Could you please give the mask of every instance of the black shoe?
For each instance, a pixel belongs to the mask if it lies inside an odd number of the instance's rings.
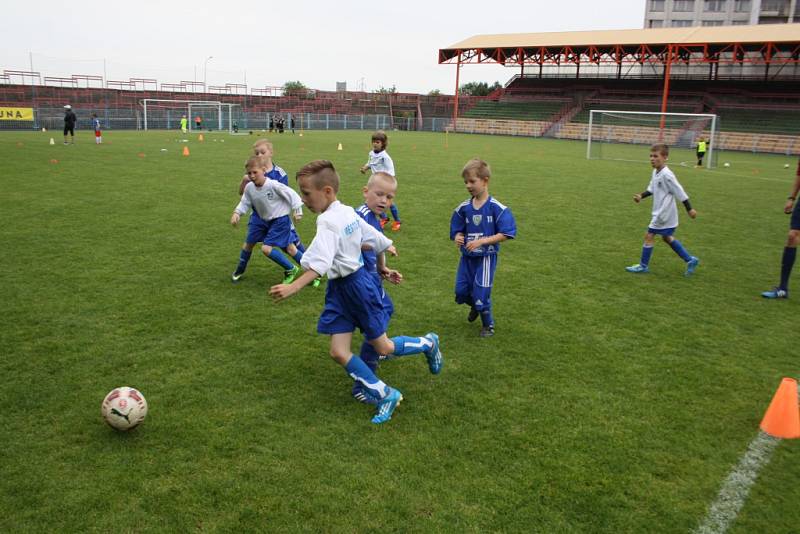
[[[493,325],[488,327],[484,327],[482,328],[480,333],[480,337],[490,337],[494,336],[494,329]]]
[[[478,318],[479,314],[479,313],[475,308],[471,308],[467,318],[468,322],[473,322]]]

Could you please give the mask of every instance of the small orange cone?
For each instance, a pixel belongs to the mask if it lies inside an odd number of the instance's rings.
[[[184,146],[183,149],[182,155],[185,156],[189,156],[190,154],[188,146]]]
[[[781,383],[768,408],[760,425],[761,430],[774,437],[787,439],[800,438],[800,407],[798,403],[798,386],[797,381],[791,378],[783,378]]]
[[[202,133],[200,134],[199,135],[198,140],[199,142],[203,142],[204,141],[204,137]]]

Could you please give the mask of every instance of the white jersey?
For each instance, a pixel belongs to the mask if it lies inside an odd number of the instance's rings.
[[[258,187],[252,182],[248,183],[245,188],[240,202],[235,209],[235,212],[244,215],[252,208],[258,214],[260,218],[266,221],[287,215],[291,212],[302,215],[302,201],[299,196],[293,189],[274,180],[267,179],[262,187]]]
[[[305,252],[300,263],[304,269],[314,271],[331,279],[347,277],[363,266],[362,245],[370,246],[377,254],[382,252],[392,245],[392,241],[376,230],[357,214],[354,208],[343,204],[337,200],[330,205],[327,210],[318,216],[316,235]]]
[[[369,153],[369,158],[366,164],[371,170],[373,174],[379,172],[384,172],[392,176],[395,176],[395,171],[393,161],[386,151],[385,149],[377,154],[374,150]]]
[[[659,171],[653,170],[651,181],[647,188],[648,192],[652,193],[653,197],[652,217],[649,227],[656,229],[660,229],[673,228],[678,226],[678,213],[676,201],[683,202],[689,198],[674,174],[666,165]]]

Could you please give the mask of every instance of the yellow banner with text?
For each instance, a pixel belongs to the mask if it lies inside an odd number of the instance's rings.
[[[0,120],[12,120],[31,121],[34,119],[33,112],[33,108],[0,107]]]

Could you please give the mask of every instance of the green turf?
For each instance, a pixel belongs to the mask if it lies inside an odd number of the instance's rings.
[[[324,531],[497,532],[687,532],[699,525],[721,484],[754,437],[764,411],[783,376],[798,377],[797,324],[800,283],[795,281],[797,299],[765,302],[758,294],[775,284],[789,217],[781,213],[796,162],[785,157],[723,154],[732,167],[714,171],[674,167],[700,216],[692,222],[683,212],[677,235],[702,262],[695,277],[683,278],[684,265],[664,243],[657,244],[648,276],[629,275],[623,268],[637,261],[651,205],[630,200],[648,184],[647,149],[638,149],[642,164],[584,160],[584,142],[454,135],[390,132],[389,150],[398,171],[402,231],[392,234],[400,254],[390,265],[405,273],[405,285],[389,289],[397,307],[389,334],[439,332],[445,357],[443,374],[433,377],[420,357],[384,363],[380,375],[407,397],[390,423],[377,428],[369,422],[371,411],[349,398],[350,380],[328,355],[328,339],[314,332],[324,290],[307,288],[284,304],[272,304],[265,292],[282,278],[278,268],[255,253],[245,278],[234,286],[229,280],[245,230],[227,224],[253,136],[207,135],[204,144],[191,137],[191,157],[182,157],[175,132],[110,132],[99,147],[82,131],[75,146],[48,145],[50,133],[0,133],[1,359],[0,532]],[[483,340],[451,295],[459,254],[448,238],[450,213],[467,195],[458,172],[468,158],[479,154],[494,168],[490,191],[515,212],[520,235],[502,248],[494,291],[497,336]],[[800,517],[798,442],[783,442],[755,486],[734,532],[796,532]],[[360,204],[369,131],[274,135],[276,159],[291,175],[310,159],[331,158],[342,175],[341,201]],[[101,422],[100,403],[107,391],[123,384],[141,389],[151,410],[142,427],[120,435]],[[297,228],[307,244],[313,235],[314,217],[308,212]]]

